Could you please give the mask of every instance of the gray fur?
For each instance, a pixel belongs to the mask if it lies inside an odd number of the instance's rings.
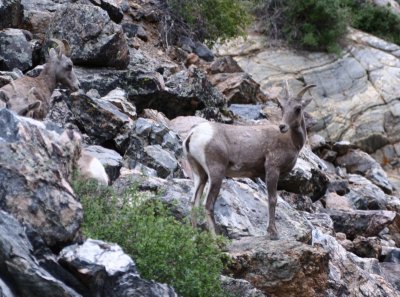
[[[184,142],[185,153],[193,171],[195,183],[195,189],[192,201],[192,206],[199,207],[201,196],[208,180],[209,187],[205,205],[208,226],[210,230],[215,233],[214,211],[214,205],[220,189],[224,176],[233,177],[265,178],[268,190],[269,202],[269,221],[268,232],[272,240],[278,238],[278,233],[275,224],[275,211],[277,200],[277,184],[280,175],[287,173],[293,169],[300,151],[305,143],[307,135],[303,112],[304,107],[311,101],[303,102],[302,97],[306,91],[316,85],[309,85],[302,89],[296,97],[290,98],[288,93],[288,99],[280,101],[283,109],[282,123],[278,126],[270,124],[255,126],[237,126],[214,123],[199,124],[193,128]],[[203,148],[195,147],[196,139],[204,138],[205,125],[211,125],[213,133],[212,139],[205,144]],[[199,158],[199,154],[194,153],[195,149],[200,150],[204,149],[205,162]],[[196,226],[196,218],[193,212],[192,217],[192,225]]]

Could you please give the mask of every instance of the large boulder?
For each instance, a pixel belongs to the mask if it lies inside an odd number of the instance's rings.
[[[7,109],[0,109],[0,182],[1,186],[0,195],[0,208],[12,214],[22,223],[33,227],[50,247],[59,248],[72,241],[76,238],[82,219],[82,206],[76,199],[73,191],[69,184],[74,165],[80,153],[80,137],[71,131],[60,132],[52,131],[55,127],[47,126],[43,123],[26,118],[19,117]]]
[[[29,34],[27,38],[26,32],[22,30],[18,29],[8,29],[0,31],[0,70],[13,70],[13,68],[17,68],[21,70],[21,71],[25,71],[32,67],[32,54],[33,52],[32,47],[29,41]]]
[[[336,239],[329,235],[325,234],[318,230],[314,230],[313,233],[312,245],[321,247],[329,254],[329,275],[328,286],[323,296],[333,297],[340,296],[365,296],[388,297],[393,297],[398,296],[398,291],[395,290],[392,285],[381,276],[377,274],[380,273],[379,268],[375,269],[368,269],[368,267],[362,265],[363,261],[355,255],[346,251]]]
[[[63,249],[60,254],[59,261],[71,271],[88,288],[89,296],[127,297],[131,296],[162,297],[178,297],[173,288],[165,284],[156,283],[156,282],[142,279],[137,270],[134,261],[117,245],[97,240],[87,239],[83,244],[69,246]]]
[[[97,6],[77,4],[63,6],[64,7],[56,12],[46,34],[46,39],[55,38],[60,40],[64,39],[69,42],[71,49],[71,59],[77,65],[113,67],[120,69],[126,68],[129,63],[129,52],[127,43],[121,26],[114,23],[109,17],[106,11]]]
[[[25,229],[12,215],[0,210],[0,265],[2,268],[0,273],[0,296],[13,297],[13,296],[28,297],[49,297],[53,296],[74,297],[80,297],[81,295],[57,279],[42,267],[39,262],[35,257],[33,253],[34,249],[25,233]],[[8,290],[15,293],[8,295],[6,290],[2,290],[1,288],[8,288]],[[68,272],[64,271],[65,275]]]
[[[23,8],[21,5],[21,0],[0,0],[0,30],[1,30],[5,28],[15,28],[19,26],[22,21],[23,13]]]
[[[288,240],[269,241],[264,237],[249,237],[234,242],[230,245],[229,250],[232,260],[228,266],[228,271],[235,277],[243,278],[251,283],[255,287],[268,295],[275,296],[324,296],[328,286],[329,272],[329,254],[321,248],[294,241]]]

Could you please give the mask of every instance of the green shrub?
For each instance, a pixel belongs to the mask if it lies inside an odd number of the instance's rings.
[[[293,45],[299,45],[305,49],[314,50],[326,50],[329,52],[339,52],[340,47],[338,43],[341,38],[346,33],[349,16],[347,8],[342,4],[341,0],[293,0],[284,2],[286,6],[285,22],[283,30],[288,41]]]
[[[199,232],[191,227],[188,223],[182,223],[176,220],[165,205],[154,197],[147,197],[135,190],[135,188],[130,188],[121,195],[117,195],[109,188],[96,187],[93,183],[86,184],[81,182],[75,182],[74,188],[81,199],[84,211],[83,232],[85,236],[117,243],[129,254],[134,258],[140,273],[143,278],[154,280],[172,285],[181,296],[190,297],[223,296],[220,281],[220,277],[223,267],[223,254],[219,247],[222,239],[215,240],[208,232]]]
[[[195,34],[198,39],[212,45],[215,41],[228,39],[239,35],[243,33],[246,26],[250,23],[251,19],[246,4],[247,1],[239,0],[167,0],[168,5],[172,11],[184,19],[190,28]]]
[[[352,19],[351,24],[354,28],[367,32],[386,40],[400,45],[400,16],[395,14],[387,7],[375,6],[367,2],[360,3],[360,1],[350,0],[344,0],[347,4],[351,10]]]

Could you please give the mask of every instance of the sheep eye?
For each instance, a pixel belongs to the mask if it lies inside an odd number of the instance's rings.
[[[66,66],[66,70],[72,70],[72,66],[73,67],[71,64],[67,64]]]

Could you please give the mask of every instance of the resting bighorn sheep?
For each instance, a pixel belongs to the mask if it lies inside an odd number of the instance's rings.
[[[24,76],[1,88],[0,89],[0,107],[7,107],[20,115],[27,116],[37,119],[43,119],[50,109],[50,98],[57,84],[60,83],[73,91],[77,91],[80,86],[73,69],[73,65],[71,59],[64,55],[60,47],[50,49],[48,62],[45,64],[44,68],[38,77],[34,77]]]
[[[208,180],[208,187],[205,200],[206,217],[209,230],[215,234],[214,207],[224,176],[231,177],[247,177],[251,178],[264,177],[268,188],[269,214],[269,223],[267,231],[271,239],[278,239],[278,234],[275,223],[275,211],[277,200],[277,185],[280,174],[288,173],[295,165],[298,155],[306,140],[306,128],[303,113],[304,107],[308,105],[311,100],[301,101],[306,91],[316,85],[308,85],[301,90],[296,97],[292,98],[287,94],[286,100],[280,100],[283,111],[283,117],[280,126],[269,124],[255,126],[237,126],[207,122],[193,127],[183,143],[185,153],[193,171],[194,181],[194,194],[191,201],[192,206],[196,207],[200,205],[201,196]],[[195,228],[197,222],[194,212],[192,212],[192,223]]]

